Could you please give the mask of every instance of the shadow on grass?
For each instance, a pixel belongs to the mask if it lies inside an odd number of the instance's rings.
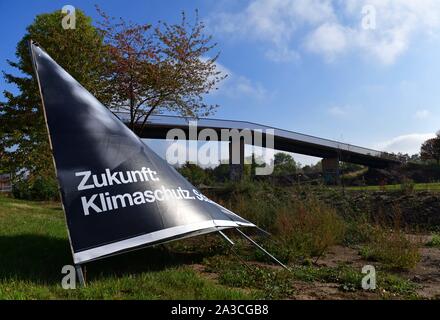
[[[60,272],[63,266],[73,264],[69,242],[65,239],[55,238],[41,235],[24,234],[15,236],[0,236],[0,280],[21,280],[49,284],[59,284],[64,275]],[[198,252],[186,252],[182,250],[172,250],[162,245],[153,246],[96,261],[86,264],[86,276],[88,281],[103,279],[115,276],[134,275],[149,271],[159,271],[167,268],[194,263],[199,263],[208,256],[215,254],[215,252],[207,252],[202,250]]]
[[[0,236],[0,279],[6,280],[8,279],[25,280],[50,283],[55,281],[59,283],[61,278],[61,269],[63,265],[71,264],[70,249],[68,241],[64,239],[56,238],[41,235],[25,234],[13,236]]]

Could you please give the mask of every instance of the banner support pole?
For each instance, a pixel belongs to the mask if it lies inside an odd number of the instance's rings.
[[[245,266],[246,267],[252,272],[254,271],[246,262],[234,249],[234,247],[235,243],[228,237],[222,232],[219,229],[219,234],[231,245],[230,248],[230,249],[234,254]]]
[[[75,269],[78,281],[81,287],[85,287],[86,286],[85,281],[84,273],[83,272],[82,265],[80,264],[75,264]]]
[[[285,269],[289,271],[291,271],[288,267],[281,262],[266,250],[252,239],[238,228],[235,228],[240,234],[255,246],[277,263]]]
[[[223,232],[219,230],[220,231],[218,231],[223,238],[233,246],[235,243],[227,236]]]

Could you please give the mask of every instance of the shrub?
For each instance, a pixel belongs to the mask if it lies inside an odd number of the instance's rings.
[[[237,196],[236,201],[233,205],[233,211],[236,212],[264,229],[273,229],[274,222],[276,218],[277,211],[277,207],[267,202],[260,201],[256,200],[250,200],[244,196]]]
[[[349,246],[367,243],[371,240],[374,227],[366,221],[351,221],[346,224],[346,228],[343,241],[344,244]]]
[[[185,163],[182,167],[178,168],[178,171],[195,186],[199,186],[203,184],[209,185],[212,184],[211,178],[209,175],[209,173],[202,168],[195,164],[189,163]]]
[[[309,199],[302,202],[298,202],[282,209],[278,214],[275,224],[277,241],[281,244],[276,251],[285,250],[284,255],[287,260],[298,258],[321,257],[329,247],[341,242],[344,236],[345,224],[343,220],[336,214],[335,210],[328,207],[315,199]]]
[[[14,197],[18,199],[33,200],[58,200],[59,196],[58,185],[56,179],[52,177],[37,177],[30,179],[31,178],[19,180],[13,183],[13,188],[12,192]]]
[[[440,249],[440,233],[434,233],[432,236],[432,238],[428,243],[427,245],[431,247],[439,247]]]
[[[402,227],[402,213],[399,205],[394,205],[393,210],[392,221],[394,225],[391,229],[388,227],[388,223],[383,221],[372,228],[371,233],[370,241],[361,249],[360,253],[364,258],[378,261],[383,263],[385,267],[392,269],[410,269],[416,266],[420,259],[419,246],[421,244],[411,241],[405,234]]]
[[[416,266],[420,259],[418,244],[413,242],[405,236],[405,234],[400,230],[387,230],[376,226],[372,234],[372,240],[361,249],[360,253],[364,258],[381,262],[388,268],[393,269],[410,269]]]
[[[238,182],[229,182],[226,184],[222,195],[217,194],[213,199],[223,205],[252,222],[269,231],[274,231],[274,226],[276,217],[281,208],[286,207],[286,203],[288,203],[292,196],[280,188],[275,187],[266,182],[260,182],[245,180]]]
[[[229,183],[221,194],[217,193],[216,201],[264,229],[272,233],[274,237],[265,240],[263,244],[280,259],[285,262],[294,259],[305,259],[322,255],[327,248],[342,241],[345,228],[345,222],[335,211],[316,198],[311,196],[308,188],[304,187],[296,191],[291,189],[279,188],[267,182],[249,181],[242,181],[234,184]],[[255,258],[266,260],[265,256],[257,252]]]
[[[411,179],[404,177],[401,183],[401,191],[406,194],[410,194],[414,191],[415,185],[414,181]]]

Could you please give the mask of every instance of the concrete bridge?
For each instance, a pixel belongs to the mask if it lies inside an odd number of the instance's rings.
[[[276,150],[296,153],[323,158],[322,167],[324,175],[339,175],[339,161],[341,161],[363,165],[376,168],[384,168],[401,163],[397,159],[390,154],[384,152],[318,137],[244,121],[225,120],[205,118],[197,119],[197,131],[199,132],[204,129],[209,128],[217,132],[218,140],[222,140],[221,129],[227,129],[248,130],[252,132],[263,130],[263,141],[265,141],[264,132],[269,129],[273,129],[274,139],[274,144],[273,148]],[[195,119],[175,116],[155,115],[149,117],[146,125],[141,132],[141,122],[134,129],[135,133],[142,138],[157,139],[165,139],[169,130],[175,128],[182,129],[186,134],[189,140],[189,121]],[[231,171],[232,178],[236,175],[241,176],[244,159],[244,149],[245,141],[241,138],[240,149],[240,164]],[[128,114],[121,113],[117,115],[126,123],[128,123]],[[233,155],[230,146],[230,164]]]

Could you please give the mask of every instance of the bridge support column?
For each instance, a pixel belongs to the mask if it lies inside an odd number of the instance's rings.
[[[244,166],[245,150],[245,146],[244,139],[242,138],[238,141],[233,140],[229,142],[229,177],[231,181],[238,181],[242,179],[244,175]]]
[[[338,157],[333,157],[335,158],[323,158],[322,161],[322,169],[324,180],[326,184],[340,184],[339,159]]]

